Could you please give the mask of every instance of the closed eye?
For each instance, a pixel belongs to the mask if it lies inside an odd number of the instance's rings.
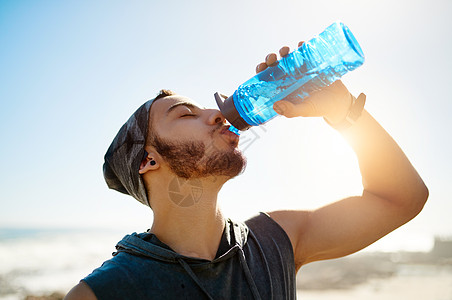
[[[180,116],[180,118],[187,117],[194,117],[198,115],[195,114],[184,114]]]

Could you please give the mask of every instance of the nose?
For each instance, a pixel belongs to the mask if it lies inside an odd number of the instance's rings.
[[[225,118],[218,109],[211,109],[209,110],[208,123],[211,125],[215,125],[220,123],[222,124],[226,122]]]

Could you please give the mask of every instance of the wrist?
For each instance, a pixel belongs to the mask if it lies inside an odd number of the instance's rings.
[[[362,93],[356,98],[350,94],[351,98],[351,104],[344,118],[337,122],[332,122],[325,117],[324,116],[324,120],[332,127],[339,131],[344,130],[352,126],[360,117],[364,108],[365,103],[366,99],[366,95]]]

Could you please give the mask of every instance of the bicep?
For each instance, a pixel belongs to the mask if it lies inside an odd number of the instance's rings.
[[[97,298],[89,286],[83,281],[82,281],[69,291],[69,293],[65,296],[64,300],[97,300]]]
[[[362,196],[350,197],[330,204],[312,211],[292,211],[288,212],[282,211],[269,213],[283,228],[289,236],[294,247],[295,261],[297,267],[310,262],[341,257],[361,250],[408,221],[411,214],[407,213],[405,208],[396,206],[391,202],[365,191]]]
[[[306,263],[314,261],[336,258],[348,255],[360,250],[373,243],[396,228],[403,224],[399,220],[398,211],[390,202],[370,194],[363,196],[350,197],[325,206],[313,211],[306,230],[304,234],[300,236],[302,243],[301,251]]]

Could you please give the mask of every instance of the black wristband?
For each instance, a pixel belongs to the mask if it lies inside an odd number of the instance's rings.
[[[324,118],[327,123],[335,129],[340,131],[348,128],[354,124],[358,120],[362,113],[366,100],[366,94],[362,93],[357,97],[359,98],[355,98],[352,94],[351,96],[352,98],[352,102],[351,104],[348,112],[345,118],[340,122],[334,125]]]

